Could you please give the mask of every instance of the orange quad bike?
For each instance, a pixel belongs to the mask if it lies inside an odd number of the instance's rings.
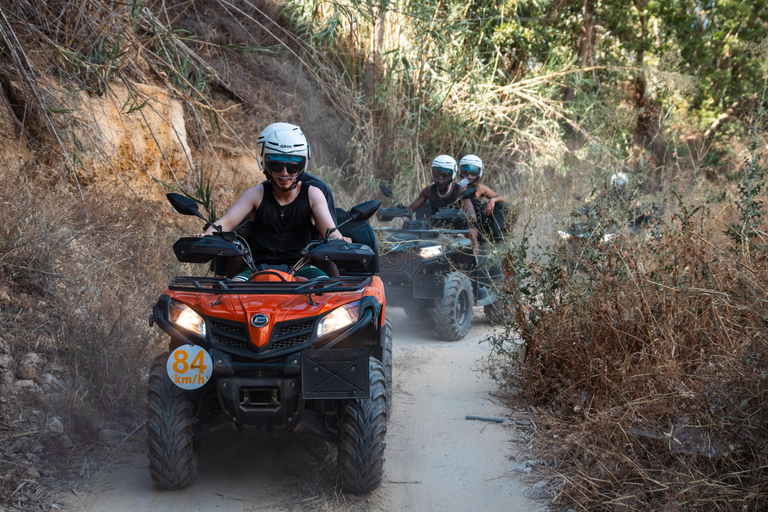
[[[151,477],[158,486],[170,489],[184,488],[193,482],[197,473],[196,447],[203,436],[226,429],[244,430],[257,435],[313,434],[338,446],[338,469],[345,492],[364,494],[381,485],[385,432],[392,394],[392,329],[385,317],[385,297],[382,283],[378,276],[378,254],[375,236],[367,221],[380,206],[380,201],[369,201],[351,209],[336,229],[353,241],[329,240],[330,233],[304,247],[302,259],[288,271],[256,268],[245,238],[235,232],[218,232],[209,236],[180,238],[173,247],[180,262],[205,263],[215,258],[242,258],[253,272],[248,281],[236,281],[221,277],[174,277],[153,308],[149,325],[157,324],[170,338],[167,352],[154,360],[149,377],[147,430]],[[341,276],[303,280],[293,276],[304,264],[334,262]],[[175,193],[167,196],[177,212],[205,219],[194,201]]]

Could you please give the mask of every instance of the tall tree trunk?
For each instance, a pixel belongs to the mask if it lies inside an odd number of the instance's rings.
[[[634,83],[634,104],[640,110],[634,132],[635,144],[642,149],[649,148],[653,158],[653,169],[647,181],[650,191],[657,190],[660,184],[662,172],[667,162],[667,155],[668,143],[665,138],[660,123],[660,108],[647,98],[647,80],[643,66],[648,33],[648,16],[646,11],[648,0],[637,0],[635,4],[640,14],[640,38],[636,51],[636,66],[638,70]]]
[[[594,0],[584,0],[582,15],[583,21],[578,50],[577,57],[578,66],[583,68],[589,65],[593,60],[594,32],[595,21],[594,18]],[[575,92],[572,87],[565,87],[563,94],[563,101],[569,101],[573,99]]]

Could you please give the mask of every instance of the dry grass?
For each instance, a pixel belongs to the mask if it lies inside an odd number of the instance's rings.
[[[0,303],[0,330],[13,362],[1,373],[4,400],[0,408],[0,422],[4,428],[1,442],[6,448],[20,440],[18,451],[0,451],[0,469],[3,473],[0,496],[13,502],[23,497],[30,507],[44,493],[31,496],[16,487],[31,477],[30,468],[45,476],[55,475],[59,464],[66,465],[70,453],[62,448],[60,437],[48,428],[51,417],[60,416],[65,432],[76,444],[92,445],[100,428],[131,428],[142,421],[146,369],[153,354],[162,350],[161,342],[146,320],[151,306],[177,266],[168,248],[175,233],[139,204],[128,199],[103,195],[82,200],[65,187],[60,189],[47,183],[47,176],[19,173],[0,176],[0,203],[9,220],[0,227],[0,291],[11,300]],[[24,387],[17,380],[17,365],[29,351],[44,357],[45,362],[33,384]],[[46,448],[36,452],[36,445]]]
[[[768,485],[763,473],[768,465],[768,410],[765,393],[768,364],[768,262],[764,217],[751,241],[736,242],[725,233],[727,226],[738,224],[741,197],[732,202],[693,209],[681,203],[679,210],[662,224],[639,235],[621,234],[611,244],[599,245],[581,254],[578,270],[570,275],[555,257],[548,266],[522,265],[510,260],[507,270],[516,285],[510,291],[520,302],[515,323],[526,344],[525,357],[516,376],[528,400],[547,409],[549,429],[539,439],[539,450],[548,456],[553,471],[564,484],[556,500],[579,510],[760,510],[768,506]],[[567,249],[559,256],[573,259]],[[496,341],[497,351],[506,346]]]

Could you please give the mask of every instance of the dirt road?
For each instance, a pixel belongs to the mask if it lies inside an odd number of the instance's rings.
[[[68,495],[66,508],[87,512],[159,511],[253,511],[268,512],[308,510],[389,512],[394,511],[434,512],[471,511],[502,511],[507,512],[543,510],[540,503],[524,498],[526,485],[517,480],[510,455],[517,451],[510,441],[514,436],[513,426],[464,419],[467,414],[488,417],[503,417],[507,409],[489,394],[496,388],[484,375],[476,371],[478,360],[487,354],[488,346],[479,343],[491,330],[480,309],[476,309],[473,327],[465,339],[454,343],[436,341],[431,329],[422,321],[408,319],[399,308],[388,313],[394,322],[394,410],[388,427],[384,485],[366,497],[346,497],[338,493],[333,474],[335,456],[332,448],[310,438],[273,440],[229,434],[206,440],[201,445],[199,478],[193,486],[181,491],[162,491],[154,488],[149,474],[144,437],[123,446],[111,466]]]

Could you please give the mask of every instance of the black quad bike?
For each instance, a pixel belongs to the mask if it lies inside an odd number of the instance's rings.
[[[149,377],[147,426],[151,477],[159,487],[173,489],[187,487],[197,474],[196,445],[205,435],[225,429],[244,430],[250,434],[271,436],[308,433],[338,445],[338,468],[345,491],[363,494],[381,485],[386,420],[392,404],[392,330],[385,318],[385,294],[378,272],[378,257],[374,233],[367,221],[382,204],[371,200],[349,210],[346,221],[337,228],[354,243],[329,239],[330,231],[303,249],[303,259],[288,271],[255,267],[247,241],[236,232],[218,232],[209,236],[180,238],[173,246],[178,261],[204,264],[215,258],[243,259],[253,272],[247,282],[219,277],[174,277],[153,308],[150,320],[170,336],[167,353],[154,360]],[[341,276],[304,280],[293,276],[302,265],[334,261]],[[167,196],[178,213],[203,218],[195,202],[175,193]]]
[[[476,258],[469,235],[469,217],[467,212],[458,208],[445,208],[430,216],[420,219],[413,219],[413,214],[400,203],[395,206],[382,209],[377,214],[379,221],[388,222],[398,218],[404,219],[400,228],[386,227],[376,229],[380,244],[380,275],[384,284],[389,305],[403,308],[408,316],[414,318],[431,319],[438,336],[447,341],[458,341],[466,335],[471,324],[474,305],[483,306],[486,316],[494,323],[502,323],[503,303],[492,291],[497,289],[502,274],[497,265],[489,264],[482,247],[480,257]],[[380,188],[385,196],[394,199],[392,191],[383,184]],[[477,189],[471,188],[461,194],[459,201],[471,196]]]
[[[617,216],[606,215],[606,211],[611,212],[606,204],[595,204],[587,202],[570,213],[571,218],[558,232],[559,238],[565,242],[568,251],[566,256],[569,272],[574,272],[578,270],[582,260],[593,261],[601,255],[601,247],[614,243],[617,234],[622,233],[631,236],[657,236],[661,226],[659,222],[664,212],[664,204],[654,203],[641,203],[636,201],[631,205],[620,204],[614,211],[619,211]],[[581,200],[581,196],[574,194],[576,200]]]

